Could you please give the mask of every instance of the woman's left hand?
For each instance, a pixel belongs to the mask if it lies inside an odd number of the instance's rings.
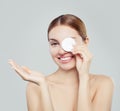
[[[87,74],[88,76],[89,72],[90,64],[93,56],[92,55],[89,51],[87,46],[88,45],[84,44],[80,46],[78,45],[74,47],[73,54],[75,55],[76,59],[76,67],[78,72],[80,76],[85,75]]]

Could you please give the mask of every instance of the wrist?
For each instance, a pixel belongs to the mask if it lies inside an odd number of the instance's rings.
[[[89,78],[89,74],[80,74],[79,79],[82,80],[89,80],[90,76]]]
[[[40,86],[48,85],[47,84],[47,82],[45,78],[41,79],[43,80],[39,80],[41,81],[37,84]]]

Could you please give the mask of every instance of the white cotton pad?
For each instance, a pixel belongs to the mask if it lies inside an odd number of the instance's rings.
[[[73,47],[73,45],[77,44],[76,43],[74,39],[70,37],[68,38],[66,38],[63,40],[61,45],[64,50],[69,52],[72,51]]]

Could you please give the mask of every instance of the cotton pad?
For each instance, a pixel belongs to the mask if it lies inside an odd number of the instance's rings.
[[[62,42],[61,45],[64,50],[70,52],[72,51],[73,47],[76,43],[74,39],[70,37],[69,38],[65,38]]]

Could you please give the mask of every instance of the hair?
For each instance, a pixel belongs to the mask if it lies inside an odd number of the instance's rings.
[[[59,16],[53,20],[50,24],[48,28],[48,36],[49,34],[49,33],[53,28],[57,26],[62,25],[68,26],[77,31],[80,36],[82,37],[83,41],[85,41],[87,37],[87,35],[86,28],[84,23],[81,19],[74,15],[70,14],[67,14]]]

